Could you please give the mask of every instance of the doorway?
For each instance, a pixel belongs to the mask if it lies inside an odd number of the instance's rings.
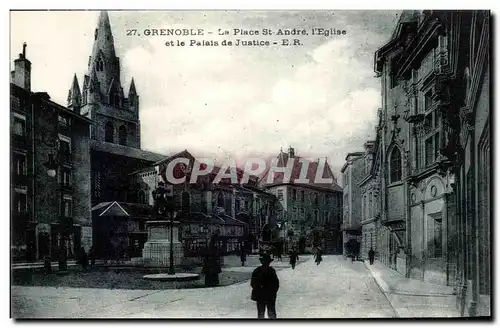
[[[39,252],[38,256],[39,260],[43,260],[45,256],[49,256],[50,254],[50,237],[48,233],[46,232],[40,232],[38,238],[38,250]]]

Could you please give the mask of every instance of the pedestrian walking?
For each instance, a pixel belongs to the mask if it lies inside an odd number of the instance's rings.
[[[315,261],[318,266],[321,263],[322,259],[322,252],[320,248],[318,246],[315,256]]]
[[[94,266],[95,268],[96,256],[96,250],[94,246],[95,245],[92,245],[89,251],[90,266],[93,268]]]
[[[267,314],[269,319],[273,319],[277,318],[276,309],[276,303],[277,293],[279,289],[279,281],[275,269],[269,265],[273,261],[271,257],[268,253],[263,253],[259,259],[262,265],[258,267],[252,272],[251,281],[252,292],[251,293],[251,299],[257,303],[257,316],[260,320],[265,318],[265,312],[267,307]]]
[[[240,249],[240,255],[241,265],[244,266],[246,261],[246,251],[244,246],[241,246]]]
[[[79,250],[79,257],[80,263],[82,267],[83,270],[86,271],[88,266],[88,259],[87,254],[84,248],[85,247],[80,247]]]
[[[294,269],[299,258],[298,256],[298,252],[296,251],[295,247],[292,247],[292,249],[290,253],[290,264],[292,268],[293,269]]]
[[[370,265],[373,265],[374,261],[375,252],[374,252],[373,248],[370,248],[369,252],[368,253],[368,254]]]
[[[279,261],[282,261],[282,249],[279,247],[278,246],[277,253],[277,257]]]

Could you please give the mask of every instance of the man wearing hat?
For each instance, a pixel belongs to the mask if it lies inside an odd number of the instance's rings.
[[[273,261],[269,253],[263,253],[259,259],[262,265],[258,267],[252,272],[251,285],[252,288],[251,299],[257,302],[258,319],[265,318],[264,314],[267,306],[268,318],[273,319],[277,318],[276,311],[276,299],[279,286],[279,280],[275,270],[269,265]]]

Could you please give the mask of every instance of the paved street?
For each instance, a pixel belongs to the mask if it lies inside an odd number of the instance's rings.
[[[12,286],[13,317],[61,318],[256,318],[256,307],[254,302],[250,300],[250,285],[246,282],[225,287],[214,288],[148,291],[138,290],[115,290]],[[277,302],[278,318],[361,318],[394,317],[395,313],[390,304],[363,263],[344,260],[341,256],[325,256],[323,261],[318,267],[312,260],[312,256],[308,256],[309,260],[297,266],[295,270],[288,268],[282,268],[284,263],[275,261],[281,284]],[[234,270],[241,270],[241,267],[234,267]]]

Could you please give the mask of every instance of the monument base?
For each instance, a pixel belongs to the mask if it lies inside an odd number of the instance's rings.
[[[149,241],[145,243],[142,253],[143,263],[145,266],[152,267],[168,267],[170,264],[170,240],[155,240],[153,241]],[[182,244],[178,241],[173,243],[173,249],[174,265],[177,266],[181,264],[183,257],[183,253]]]
[[[148,231],[148,240],[145,244],[142,253],[143,265],[147,267],[170,267],[170,248],[172,243],[173,252],[174,264],[176,266],[181,264],[184,257],[182,244],[178,241],[178,230],[179,222],[174,220],[173,224],[169,221],[148,221],[146,224]],[[170,240],[171,233],[170,232],[171,226],[173,230],[172,242]]]

